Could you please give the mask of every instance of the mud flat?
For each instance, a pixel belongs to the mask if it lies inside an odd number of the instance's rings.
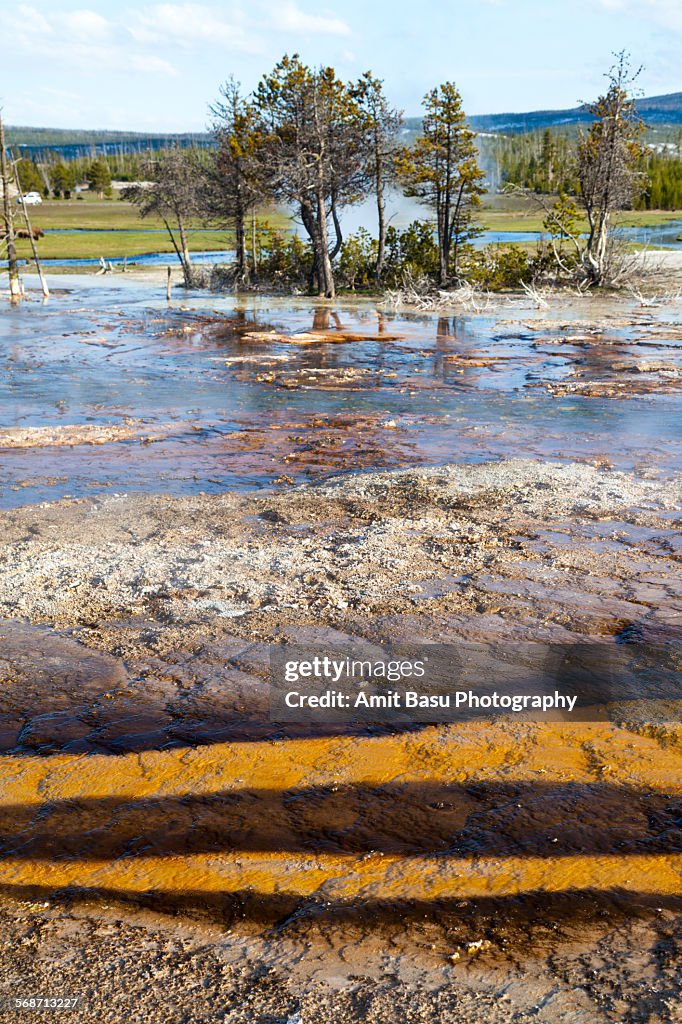
[[[0,611],[7,616],[79,630],[91,646],[97,637],[118,637],[119,655],[128,657],[125,622],[149,620],[175,645],[179,637],[228,632],[244,638],[273,641],[293,625],[321,625],[373,637],[482,635],[491,630],[520,638],[572,634],[613,636],[630,623],[674,621],[679,614],[679,512],[682,494],[679,474],[660,475],[653,469],[635,475],[587,465],[509,460],[502,462],[366,474],[279,492],[172,497],[137,495],[45,503],[0,513],[3,531],[3,573],[0,582]]]
[[[636,473],[585,464],[515,460],[365,474],[272,492],[174,497],[149,495],[66,500],[2,512],[0,830],[3,836],[1,994],[81,995],[78,1020],[341,1022],[445,1021],[489,1024],[667,1022],[681,1017],[679,916],[682,869],[682,727],[674,723],[471,723],[384,734],[285,734],[267,716],[265,683],[269,645],[284,640],[365,644],[393,640],[575,640],[604,645],[645,638],[679,644],[682,583],[679,570],[682,479],[651,467]]]

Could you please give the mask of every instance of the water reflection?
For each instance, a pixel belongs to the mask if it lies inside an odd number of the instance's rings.
[[[168,307],[157,288],[67,279],[71,291],[56,292],[48,306],[30,301],[0,317],[0,502],[5,506],[110,491],[144,490],[183,493],[270,485],[275,481],[317,480],[329,474],[360,469],[514,456],[562,459],[601,459],[606,448],[611,463],[624,469],[648,460],[666,470],[680,465],[681,400],[677,384],[682,346],[678,309],[612,321],[592,304],[560,310],[570,324],[542,319],[534,312],[439,315],[397,314],[369,303],[310,306],[309,300],[250,297],[242,301],[196,294]],[[581,322],[597,311],[600,327]]]

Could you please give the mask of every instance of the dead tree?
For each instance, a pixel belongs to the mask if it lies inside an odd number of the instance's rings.
[[[162,151],[147,161],[144,167],[144,174],[149,180],[127,187],[122,195],[137,207],[142,218],[152,215],[159,216],[164,224],[182,268],[186,287],[191,287],[193,282],[191,258],[187,234],[188,222],[201,214],[201,200],[204,169],[196,152],[175,147]]]
[[[19,193],[21,206],[26,227],[25,230],[16,232],[16,237],[23,238],[27,238],[30,242],[32,252],[40,282],[43,295],[45,299],[49,298],[49,287],[41,265],[36,244],[36,240],[44,236],[44,232],[40,229],[32,228],[26,203],[21,189],[21,185],[17,168],[17,158],[12,160],[12,167],[15,180]]]
[[[3,121],[0,115],[0,178],[2,186],[3,200],[3,215],[5,226],[5,241],[8,263],[10,301],[14,303],[20,301],[22,294],[15,243],[15,237],[10,194],[11,180],[13,176],[10,170],[10,163],[7,156]]]
[[[595,118],[587,133],[580,137],[578,151],[578,173],[581,194],[589,225],[589,232],[583,256],[583,264],[591,283],[600,286],[611,282],[618,274],[619,268],[614,265],[615,241],[613,226],[613,213],[630,208],[645,185],[646,176],[639,170],[644,153],[643,136],[644,126],[631,91],[640,71],[631,72],[627,53],[617,54],[617,62],[609,73],[609,87],[606,93],[588,108]]]

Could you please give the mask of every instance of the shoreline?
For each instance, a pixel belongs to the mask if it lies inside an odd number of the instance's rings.
[[[173,301],[185,291],[182,272],[173,254],[169,254],[168,262],[152,267],[136,265],[132,259],[125,272],[117,264],[112,272],[99,273],[96,264],[89,266],[47,266],[43,268],[47,279],[62,277],[84,280],[95,279],[110,286],[114,281],[122,286],[138,283],[166,287],[168,267],[172,272]],[[661,289],[665,292],[671,286],[682,287],[682,250],[644,248],[634,251],[633,284],[653,288],[654,295]],[[193,289],[187,295],[248,297],[252,296],[284,298],[307,301],[322,305],[347,302],[380,302],[385,300],[385,293],[341,292],[332,301],[318,295],[301,295],[264,289],[249,290],[240,292]],[[524,297],[523,291],[509,291],[485,293],[494,301],[514,297]],[[30,268],[20,268],[21,277],[30,280],[32,289],[40,288],[37,273]],[[558,289],[575,298],[575,290],[568,285]],[[606,296],[628,295],[626,289],[620,292],[607,292]],[[544,288],[540,286],[539,292],[547,291],[556,292],[554,287]],[[589,297],[598,297],[600,292],[588,292]],[[658,275],[663,275],[666,280],[656,281]],[[4,297],[6,291],[3,286],[0,292]],[[207,264],[195,264],[200,268]]]

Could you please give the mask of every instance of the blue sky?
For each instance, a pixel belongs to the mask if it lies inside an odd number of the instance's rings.
[[[8,124],[171,131],[204,129],[208,103],[216,97],[220,83],[233,73],[249,90],[284,52],[299,52],[308,63],[332,63],[343,78],[355,78],[368,68],[384,79],[390,98],[409,115],[418,115],[420,99],[427,89],[445,79],[455,80],[470,114],[570,106],[599,92],[613,51],[627,49],[645,68],[640,84],[647,95],[682,90],[682,0],[414,0],[322,0],[319,8],[309,0],[237,0],[178,2],[87,0],[16,3],[0,0],[0,34],[4,50],[0,76],[0,101]]]

